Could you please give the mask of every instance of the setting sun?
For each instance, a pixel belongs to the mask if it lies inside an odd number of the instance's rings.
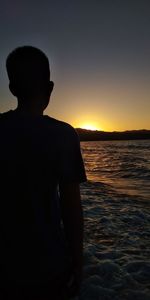
[[[95,125],[96,124],[88,123],[83,123],[85,124],[81,124],[80,127],[80,128],[90,130],[94,130],[92,131],[97,130],[102,130]]]

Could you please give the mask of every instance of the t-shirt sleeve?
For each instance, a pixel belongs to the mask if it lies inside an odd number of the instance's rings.
[[[81,183],[87,181],[86,177],[84,165],[83,160],[81,153],[80,144],[79,138],[77,132],[70,126],[69,126],[64,134],[62,134],[61,138],[61,142],[62,144],[60,148],[60,156],[59,163],[60,161],[59,168],[59,175],[60,183],[67,183],[76,182]]]

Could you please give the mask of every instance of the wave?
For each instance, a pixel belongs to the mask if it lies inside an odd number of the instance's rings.
[[[81,185],[81,191],[83,204],[85,228],[84,237],[84,276],[79,299],[84,300],[104,299],[125,300],[133,300],[134,298],[140,300],[146,300],[150,299],[150,287],[149,283],[150,273],[150,229],[149,225],[150,221],[150,201],[141,201],[141,197],[130,196],[127,194],[116,191],[111,185],[103,183],[90,181]]]

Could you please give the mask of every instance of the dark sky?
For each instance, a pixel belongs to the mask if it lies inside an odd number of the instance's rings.
[[[47,114],[70,123],[74,126],[91,127],[101,128],[105,130],[117,130],[150,128],[150,23],[150,1],[100,0],[87,1],[83,0],[35,1],[23,1],[7,0],[0,3],[0,35],[1,39],[0,60],[0,100],[1,112],[16,107],[16,101],[8,90],[8,82],[5,67],[5,60],[9,52],[17,46],[26,45],[30,45],[37,46],[46,53],[50,61],[52,73],[52,79],[55,83],[55,89],[52,97],[50,106],[46,111]]]

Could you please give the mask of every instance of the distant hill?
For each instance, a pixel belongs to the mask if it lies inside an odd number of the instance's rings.
[[[119,132],[115,131],[114,132],[96,131],[89,130],[78,128],[76,128],[76,132],[77,131],[81,141],[97,141],[102,140],[100,141],[115,140],[137,140],[146,139],[150,139],[150,130],[144,130],[146,129],[139,130],[135,130]]]

